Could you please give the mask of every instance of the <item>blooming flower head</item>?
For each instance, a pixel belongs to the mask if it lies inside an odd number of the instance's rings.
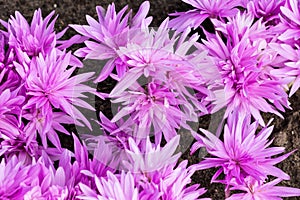
[[[274,158],[272,157],[284,152],[284,147],[269,147],[272,141],[268,141],[268,138],[271,134],[273,127],[265,127],[257,134],[255,133],[258,126],[257,121],[251,124],[249,115],[245,116],[241,115],[236,110],[228,119],[227,123],[224,128],[224,142],[223,142],[213,134],[205,130],[202,130],[206,137],[203,137],[197,134],[196,138],[198,142],[194,144],[193,151],[202,146],[205,146],[208,152],[212,157],[206,158],[198,164],[199,169],[205,169],[215,167],[219,168],[213,177],[211,181],[218,181],[217,178],[221,173],[225,173],[225,179],[220,182],[228,185],[232,179],[236,179],[238,183],[242,183],[243,179],[250,175],[257,180],[265,180],[269,174],[270,175],[284,179],[289,179],[289,176],[281,170],[274,166],[276,164],[288,157],[292,153],[290,153]]]
[[[191,178],[195,169],[187,167],[187,161],[182,162],[176,167],[175,167],[180,154],[173,155],[173,154],[179,143],[179,135],[170,141],[163,148],[157,147],[147,139],[145,146],[138,146],[133,139],[129,138],[129,148],[126,152],[130,158],[126,164],[128,171],[126,173],[123,169],[120,174],[113,174],[108,171],[106,177],[101,177],[93,176],[95,180],[96,190],[93,189],[85,184],[79,184],[82,194],[78,196],[80,199],[84,199],[88,198],[93,199],[151,199],[157,200],[161,199],[165,200],[174,199],[183,199],[188,200],[199,199],[199,196],[205,192],[205,189],[199,188],[198,184],[186,186],[191,183]]]
[[[286,0],[286,1],[285,5],[280,7],[281,11],[280,16],[281,22],[276,28],[277,31],[280,30],[282,34],[277,38],[280,40],[288,43],[292,45],[296,43],[295,42],[299,45],[299,43],[297,42],[300,37],[300,24],[299,1],[297,0]]]
[[[161,199],[165,200],[176,199],[176,198],[184,200],[210,200],[210,198],[200,198],[207,190],[199,187],[199,184],[191,184],[192,180],[191,178],[195,171],[192,166],[187,168],[187,159],[178,164],[176,168],[170,166],[160,172],[156,173],[152,178],[153,182],[157,184],[159,179],[162,181],[159,184],[159,190],[162,194]]]
[[[3,158],[0,167],[0,198],[5,200],[12,199],[23,199],[23,198],[27,200],[32,199],[66,199],[68,195],[68,189],[66,186],[66,178],[64,169],[60,167],[55,170],[51,162],[50,166],[45,163],[44,156],[41,156],[37,162],[33,158],[30,163],[25,163],[20,160],[15,156],[11,156],[6,162]]]
[[[65,184],[69,191],[69,196],[75,196],[79,194],[79,183],[84,184],[93,189],[96,189],[96,186],[92,180],[94,176],[101,177],[106,177],[109,170],[112,174],[117,169],[114,163],[114,158],[110,149],[108,145],[105,144],[104,140],[99,140],[95,147],[94,145],[92,152],[91,150],[90,152],[84,142],[81,145],[81,141],[77,137],[73,135],[74,141],[74,154],[68,150],[64,150],[62,154],[58,157],[59,163],[59,167],[64,169],[66,180]],[[93,159],[88,157],[93,153]],[[72,161],[74,158],[74,162]]]
[[[270,47],[276,51],[280,55],[282,59],[284,64],[279,67],[276,69],[272,70],[272,73],[276,74],[283,79],[287,79],[293,85],[291,86],[289,95],[290,97],[299,89],[300,85],[300,59],[299,61],[300,54],[300,50],[298,46],[298,44],[294,49],[291,45],[287,44],[269,43]]]
[[[43,147],[47,148],[47,139],[57,148],[61,150],[61,147],[60,140],[56,132],[57,131],[59,131],[67,135],[71,134],[64,128],[62,124],[70,124],[83,125],[80,123],[74,122],[74,119],[65,113],[63,112],[54,112],[51,114],[45,114],[47,115],[42,114],[40,109],[33,109],[33,108],[23,114],[23,118],[29,121],[24,128],[24,131],[26,135],[28,143],[29,143],[36,140],[36,133],[39,133]]]
[[[163,133],[166,140],[168,141],[176,135],[176,130],[181,127],[189,129],[186,125],[186,121],[197,121],[200,114],[207,113],[206,104],[201,102],[209,95],[209,91],[205,86],[206,80],[201,75],[201,69],[207,66],[206,56],[206,52],[198,52],[193,54],[189,52],[198,38],[198,35],[194,35],[189,38],[187,37],[189,29],[182,34],[174,33],[174,35],[170,36],[168,25],[169,20],[167,19],[155,30],[145,31],[146,39],[140,44],[129,44],[125,47],[121,47],[119,51],[122,59],[130,67],[111,92],[109,97],[113,98],[112,103],[121,103],[118,114],[111,120],[114,122],[128,115],[137,126],[137,139],[144,139],[151,134],[155,135],[156,145],[160,142],[162,137],[161,132]],[[197,99],[194,93],[202,93],[202,98]]]
[[[0,91],[1,92],[0,97],[0,138],[5,139],[9,139],[18,137],[20,134],[19,122],[19,118],[21,114],[21,107],[22,107],[25,100],[24,96],[18,94],[19,90],[19,89],[12,91],[9,89],[5,89],[4,91]]]
[[[32,58],[37,56],[41,53],[44,56],[48,54],[55,48],[62,50],[73,44],[74,41],[58,41],[64,34],[66,30],[59,33],[55,33],[54,27],[57,16],[51,21],[54,15],[54,11],[49,14],[45,19],[43,19],[41,9],[35,10],[35,11],[30,25],[27,21],[17,10],[15,13],[15,17],[13,16],[9,19],[8,23],[1,20],[1,24],[8,30],[5,34],[8,39],[9,47],[15,51],[19,64],[24,62],[28,64]],[[75,56],[71,58],[76,60]]]
[[[140,34],[140,29],[148,27],[152,20],[150,17],[146,18],[150,6],[148,1],[145,1],[140,7],[140,8],[136,15],[131,19],[131,11],[124,16],[127,9],[126,5],[120,12],[116,12],[114,3],[110,4],[106,11],[103,7],[99,6],[96,7],[99,22],[87,15],[87,21],[89,25],[71,25],[76,31],[90,39],[91,40],[85,41],[86,47],[82,48],[75,52],[77,56],[86,58],[87,59],[91,59],[104,60],[109,59],[105,65],[97,79],[94,81],[100,82],[106,79],[112,72],[116,65],[116,69],[120,78],[126,69],[126,67],[122,64],[117,66],[118,60],[118,55],[116,51],[121,47],[124,46],[132,40],[136,34],[136,32]]]
[[[179,144],[179,136],[177,136],[172,139],[163,147],[161,147],[151,143],[148,137],[144,145],[138,146],[135,141],[129,138],[129,149],[126,151],[130,161],[125,165],[129,171],[134,172],[135,176],[139,181],[139,183],[143,189],[143,192],[139,194],[147,195],[153,199],[163,199],[165,200],[170,199],[198,199],[206,190],[199,187],[198,183],[189,187],[187,185],[191,183],[191,177],[195,171],[192,166],[187,168],[187,161],[183,161],[176,166],[179,158],[181,154],[179,153],[173,155]],[[159,194],[156,198],[152,195],[156,195]]]
[[[30,184],[32,178],[29,173],[29,171],[30,167],[26,166],[25,167],[21,161],[20,163],[18,159],[16,156],[12,156],[10,160],[6,161],[2,158],[0,165],[0,198],[5,200],[22,198],[27,191],[28,190],[25,186]]]
[[[83,193],[77,197],[80,199],[85,199],[96,200],[100,199],[107,200],[111,199],[120,200],[129,199],[136,200],[140,200],[138,191],[139,189],[137,185],[135,185],[134,178],[134,176],[129,172],[125,173],[123,170],[122,172],[119,176],[115,175],[110,172],[107,173],[107,178],[103,178],[99,179],[96,175],[95,177],[95,181],[97,188],[97,192],[93,190],[85,185],[80,183],[79,185],[82,192]],[[96,193],[98,192],[99,194]]]
[[[106,152],[106,154],[110,154],[110,158],[109,167],[113,169],[125,169],[123,164],[125,160],[128,160],[127,156],[126,151],[129,147],[129,138],[134,137],[134,134],[131,117],[127,120],[120,120],[115,123],[108,119],[104,114],[100,112],[100,122],[101,128],[104,132],[104,135],[98,136],[97,137],[93,136],[87,136],[86,142],[90,151],[97,149],[96,147],[98,146],[98,152]],[[110,149],[106,151],[102,149]],[[103,160],[103,158],[99,159],[97,160]]]
[[[237,6],[241,6],[241,0],[183,0],[183,2],[187,3],[196,8],[194,9],[186,12],[182,12],[172,13],[171,16],[175,16],[177,18],[172,19],[170,22],[170,27],[183,32],[187,27],[198,28],[201,24],[206,18],[220,18],[231,17],[235,15],[238,11]]]
[[[51,167],[47,168],[43,163],[39,163],[43,161],[38,161],[38,163],[32,166],[31,167],[30,172],[35,172],[33,173],[37,176],[32,177],[32,181],[30,184],[30,188],[24,195],[24,200],[37,199],[41,198],[50,199],[67,199],[69,191],[66,185],[66,178],[64,169],[60,167],[56,170],[55,169]]]
[[[289,187],[279,186],[275,186],[283,180],[279,178],[278,178],[272,181],[265,183],[262,181],[255,180],[255,179],[249,176],[249,177],[245,178],[245,181],[243,185],[237,185],[232,187],[231,190],[237,190],[242,191],[247,193],[239,193],[231,195],[228,199],[227,197],[226,200],[254,200],[259,199],[278,200],[282,200],[281,196],[282,197],[289,197],[300,196],[300,189]]]
[[[21,162],[25,164],[29,164],[32,163],[32,158],[38,158],[38,154],[39,150],[38,148],[38,144],[35,138],[31,138],[25,135],[25,133],[21,132],[20,133],[20,134],[15,137],[14,137],[7,139],[0,139],[0,156],[6,159],[6,160],[10,160],[12,156],[17,156],[19,162]],[[31,136],[33,135],[32,133]]]
[[[280,7],[284,5],[285,4],[285,0],[253,0],[249,1],[247,0],[244,2],[247,2],[247,8],[248,12],[253,13],[255,17],[260,18],[262,17],[264,21],[271,22],[272,25],[274,25],[278,24],[280,20],[279,19]],[[273,24],[272,22],[273,20]]]
[[[165,86],[157,83],[152,82],[147,84],[147,87],[144,89],[138,85],[135,90],[124,92],[120,97],[111,102],[116,103],[121,102],[124,107],[116,114],[112,120],[114,122],[127,115],[131,118],[134,123],[138,126],[137,134],[139,135],[134,136],[139,140],[144,139],[151,134],[155,135],[157,143],[160,143],[161,139],[161,133],[162,131],[167,141],[168,141],[176,135],[176,128],[180,128],[179,126],[187,121],[185,114],[181,110],[179,106],[183,103],[176,99],[177,95],[171,91]],[[150,132],[152,125],[154,128],[153,132],[154,133]]]
[[[87,92],[93,93],[97,95],[96,90],[81,83],[90,79],[93,73],[86,73],[70,77],[76,68],[70,65],[71,54],[69,53],[61,55],[58,55],[56,50],[52,50],[50,54],[45,56],[41,55],[36,58],[36,62],[31,62],[30,67],[30,73],[29,73],[25,83],[26,93],[29,99],[23,109],[33,109],[33,114],[36,109],[36,118],[43,121],[41,123],[43,126],[41,134],[45,135],[50,129],[52,124],[52,120],[54,116],[53,112],[53,108],[59,109],[64,113],[72,117],[73,119],[73,123],[78,124],[77,120],[80,120],[86,124],[90,129],[90,123],[82,113],[74,106],[78,106],[93,110],[95,109],[80,98],[85,97],[82,93]],[[26,116],[28,119],[33,117]]]
[[[221,25],[219,21],[215,21],[218,30],[223,33],[209,34],[208,41],[203,41],[204,45],[203,48],[208,50],[210,55],[214,58],[216,67],[217,67],[222,78],[215,80],[215,83],[210,86],[216,95],[216,100],[212,103],[216,106],[212,109],[212,113],[226,106],[225,119],[236,107],[241,112],[246,113],[250,113],[261,125],[265,125],[259,111],[266,112],[270,112],[282,117],[279,111],[284,111],[284,107],[289,108],[288,96],[285,91],[285,87],[289,83],[270,72],[276,67],[277,53],[266,44],[270,39],[266,31],[266,27],[262,25],[260,21],[253,23],[253,16],[244,13],[237,15],[235,19],[230,20],[228,23]],[[222,39],[220,34],[224,34],[228,38],[226,44]],[[225,89],[219,89],[223,87]]]
[[[175,165],[181,154],[172,155],[176,152],[175,151],[179,144],[179,134],[177,136],[170,140],[165,146],[161,148],[159,144],[156,148],[151,142],[149,138],[147,138],[146,143],[143,148],[137,146],[133,139],[129,137],[129,147],[126,151],[128,155],[131,159],[127,165],[128,168],[131,172],[148,174],[161,169],[169,165]]]

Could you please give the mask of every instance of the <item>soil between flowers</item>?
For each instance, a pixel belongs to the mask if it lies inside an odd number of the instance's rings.
[[[98,5],[105,7],[110,3],[115,2],[117,10],[128,4],[134,11],[137,11],[138,7],[143,1],[141,0],[134,1],[124,0],[116,0],[118,1],[106,0],[99,1],[93,0],[88,1],[82,0],[48,0],[44,1],[36,0],[16,0],[14,1],[0,0],[0,18],[6,20],[17,10],[21,12],[27,19],[31,19],[32,16],[35,9],[41,8],[44,16],[48,15],[54,9],[59,16],[56,25],[57,30],[61,30],[69,24],[86,24],[85,14],[97,18],[95,8]],[[282,146],[286,148],[286,153],[300,147],[300,90],[290,99],[292,110],[288,110],[283,114],[286,119],[281,119],[278,117],[269,115],[265,115],[266,118],[270,118],[274,117],[273,125],[275,126],[272,137],[275,138],[273,144],[276,146]],[[158,25],[167,15],[167,13],[171,13],[175,11],[188,10],[188,6],[180,0],[174,0],[170,1],[164,0],[150,0],[151,5],[150,14],[153,18],[152,26]],[[193,177],[193,182],[201,184],[201,187],[205,187],[209,191],[202,197],[210,197],[217,200],[224,199],[223,185],[219,184],[210,184],[210,179],[215,172],[214,168],[209,170],[197,171]],[[282,182],[285,186],[300,187],[300,152],[298,150],[287,159],[277,166],[283,170],[291,176],[291,180]],[[98,101],[96,104],[96,108],[104,113],[111,113],[109,104]],[[182,155],[182,159],[188,159],[190,163],[195,163],[199,162],[198,155],[194,156],[190,156],[188,151]],[[72,140],[64,136],[66,138],[61,138],[63,147],[72,148],[73,144],[71,142]],[[200,127],[204,128],[208,128],[210,118],[208,117],[201,121]],[[109,89],[105,83],[98,86],[100,90],[105,90]],[[73,32],[70,28],[66,35],[68,36],[72,36]],[[299,197],[289,198],[290,199],[300,199]]]

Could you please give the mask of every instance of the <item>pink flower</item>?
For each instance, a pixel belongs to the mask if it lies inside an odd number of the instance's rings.
[[[288,157],[293,152],[274,158],[272,157],[284,152],[284,147],[270,147],[272,140],[268,142],[268,137],[272,134],[273,127],[265,127],[257,134],[255,133],[258,126],[257,122],[250,124],[250,115],[244,116],[237,110],[231,115],[230,115],[224,128],[224,140],[223,142],[213,134],[205,130],[200,130],[207,136],[194,135],[198,141],[192,148],[192,152],[202,146],[206,147],[207,151],[213,157],[208,157],[206,158],[198,164],[198,169],[205,169],[215,167],[219,168],[211,180],[214,182],[221,182],[228,185],[234,178],[238,183],[242,183],[243,179],[250,175],[258,181],[267,179],[267,175],[271,175],[277,177],[288,180],[289,176],[281,170],[274,166],[276,164]],[[221,173],[225,174],[225,180],[216,180]]]
[[[27,75],[25,84],[26,92],[28,100],[23,109],[34,109],[30,113],[35,113],[34,116],[25,115],[26,118],[32,120],[37,120],[36,122],[32,122],[31,126],[35,123],[39,124],[34,125],[40,133],[42,137],[43,144],[46,148],[46,140],[45,135],[50,133],[49,139],[56,145],[60,144],[57,136],[52,136],[56,132],[52,129],[63,130],[53,119],[57,113],[55,115],[52,108],[59,109],[72,118],[74,124],[80,124],[79,120],[83,122],[91,129],[89,121],[75,106],[77,106],[93,110],[93,107],[80,98],[86,96],[81,93],[88,92],[98,95],[96,90],[81,83],[88,80],[92,77],[93,73],[88,73],[71,76],[76,67],[70,66],[71,53],[69,53],[62,55],[58,55],[56,50],[52,50],[50,54],[45,56],[41,55],[35,59],[37,60],[30,63],[30,73]],[[70,119],[63,119],[64,122],[70,122]],[[51,128],[53,124],[55,127]]]
[[[163,147],[161,147],[151,143],[148,137],[143,146],[139,146],[129,137],[129,149],[126,151],[130,160],[126,165],[130,172],[134,172],[136,178],[143,189],[143,190],[140,194],[146,195],[149,198],[156,199],[161,199],[165,200],[170,199],[184,199],[188,200],[197,199],[207,190],[199,188],[199,184],[188,186],[191,182],[191,176],[195,173],[194,166],[187,167],[187,161],[183,161],[177,165],[177,163],[181,153],[174,154],[179,144],[179,136],[177,136],[172,139]],[[156,198],[152,195],[158,195]]]
[[[8,23],[1,20],[1,24],[7,29],[7,32],[3,32],[8,39],[9,49],[15,51],[17,58],[17,62],[21,63],[29,63],[31,59],[39,55],[40,53],[45,56],[50,53],[56,47],[58,51],[63,50],[70,46],[74,43],[81,39],[77,36],[76,36],[67,41],[60,40],[66,31],[66,29],[59,33],[55,33],[54,27],[57,16],[51,22],[51,20],[54,15],[54,11],[49,14],[45,19],[43,19],[41,9],[35,10],[35,11],[30,24],[27,21],[17,10],[15,13],[15,17],[13,16],[9,19]],[[71,60],[76,63],[80,63],[79,60],[72,56]]]
[[[277,60],[277,53],[268,46],[267,43],[272,35],[267,34],[266,27],[259,20],[253,24],[254,20],[253,16],[244,13],[238,15],[225,24],[217,20],[213,21],[216,25],[216,29],[223,33],[207,34],[207,41],[203,41],[203,49],[208,49],[209,55],[213,57],[215,64],[221,76],[220,80],[216,78],[210,86],[215,95],[212,112],[215,112],[226,106],[225,119],[236,108],[242,113],[249,113],[264,126],[264,122],[259,111],[273,113],[281,117],[283,117],[278,110],[284,111],[284,107],[289,108],[288,96],[284,90],[288,82],[276,75],[272,74],[272,70],[276,68]],[[221,34],[225,35],[227,39],[226,43],[221,39]]]
[[[283,63],[283,65],[278,65],[281,66],[276,69],[272,70],[272,74],[274,74],[283,79],[288,80],[286,81],[292,85],[290,89],[289,97],[290,97],[299,89],[300,85],[300,50],[298,46],[298,45],[294,48],[288,44],[269,43],[270,47],[276,51],[281,57],[281,59]]]
[[[199,115],[204,114],[208,112],[206,106],[210,92],[205,86],[207,81],[203,73],[202,69],[206,68],[211,63],[205,51],[189,52],[200,36],[194,35],[188,38],[189,29],[182,34],[175,33],[171,38],[168,27],[168,18],[159,26],[158,30],[153,30],[145,31],[145,40],[138,44],[133,43],[119,49],[119,52],[124,63],[127,63],[130,69],[124,75],[109,95],[113,103],[118,103],[118,112],[111,121],[114,122],[128,116],[134,124],[136,135],[132,136],[138,140],[142,140],[151,134],[155,135],[156,144],[160,143],[163,134],[165,139],[168,141],[176,135],[176,129],[182,127],[190,130],[191,128],[185,123],[188,121],[197,121]]]
[[[247,2],[247,11],[254,14],[255,17],[260,18],[262,17],[264,21],[268,22],[269,24],[276,25],[280,22],[279,17],[279,13],[281,13],[280,8],[280,7],[284,5],[286,0],[250,0],[252,1],[245,0],[245,2]]]
[[[32,180],[30,184],[30,188],[24,195],[24,200],[37,199],[43,198],[44,199],[67,199],[68,195],[69,195],[69,191],[66,185],[66,178],[64,169],[60,167],[56,170],[50,166],[51,167],[46,167],[43,162],[41,158],[37,164],[32,165],[30,171],[32,178]]]
[[[148,84],[147,85],[146,90],[139,86],[136,87],[136,89],[132,88],[132,90],[124,93],[111,102],[116,103],[122,103],[122,109],[116,114],[112,120],[113,123],[117,121],[125,116],[129,116],[133,122],[137,125],[137,130],[134,136],[137,140],[142,140],[151,134],[155,135],[157,144],[160,143],[162,137],[161,132],[164,134],[166,140],[168,141],[173,138],[177,134],[176,129],[185,123],[188,119],[181,109],[180,110],[180,105],[183,105],[183,101],[181,102],[178,98],[177,100],[178,95],[162,84],[153,82]],[[153,132],[151,132],[151,126],[155,127],[154,128]]]
[[[23,118],[29,121],[24,128],[24,131],[26,135],[27,139],[28,142],[37,140],[36,139],[36,133],[39,133],[43,147],[46,148],[48,147],[47,143],[47,139],[57,148],[61,150],[61,146],[59,137],[58,136],[56,131],[59,131],[67,135],[71,134],[64,128],[62,124],[72,124],[81,125],[81,124],[74,121],[74,119],[63,112],[53,112],[52,114],[48,114],[44,115],[42,114],[40,109],[31,109],[23,114]]]
[[[146,139],[146,144],[141,147],[137,146],[137,145],[132,138],[129,138],[129,148],[125,150],[131,160],[126,163],[128,170],[135,173],[139,173],[150,174],[156,171],[158,171],[170,165],[175,165],[181,154],[181,153],[174,155],[175,151],[179,144],[179,140],[180,138],[178,134],[177,136],[172,139],[163,147],[157,146],[151,143],[149,138]]]
[[[21,199],[24,195],[29,189],[30,188],[25,186],[31,185],[30,184],[32,180],[31,174],[29,174],[30,166],[24,166],[22,162],[19,162],[18,158],[15,156],[11,157],[7,162],[3,159],[1,159],[0,168],[0,198],[5,200],[14,199]]]
[[[20,118],[22,111],[21,111],[25,100],[25,96],[19,95],[19,89],[16,89],[12,91],[9,89],[5,89],[4,91],[0,91],[1,92],[0,97],[0,133],[1,131],[0,138],[1,138],[5,140],[16,138],[19,136],[21,131],[20,126]]]
[[[27,136],[22,132],[17,136],[12,138],[11,138],[3,140],[0,139],[0,156],[6,159],[6,160],[10,160],[12,156],[17,156],[19,162],[21,162],[25,164],[29,164],[32,163],[32,158],[34,158],[38,159],[39,154],[39,150],[37,141]]]
[[[236,185],[231,188],[231,190],[237,190],[247,192],[245,193],[239,193],[231,195],[228,199],[227,197],[226,200],[254,200],[259,199],[278,200],[282,200],[281,196],[282,197],[289,197],[300,196],[300,189],[289,187],[280,186],[276,186],[278,183],[282,181],[282,179],[278,178],[270,182],[264,183],[264,181],[258,181],[251,177],[246,177],[243,185]]]
[[[197,9],[195,9],[185,12],[177,12],[169,15],[177,17],[171,20],[169,25],[170,27],[182,32],[187,28],[189,27],[194,28],[198,28],[205,19],[210,18],[218,18],[222,19],[223,18],[235,16],[238,11],[237,6],[241,6],[241,1],[239,0],[184,0],[182,1],[191,5]]]
[[[297,0],[286,0],[286,1],[285,5],[280,7],[281,11],[280,17],[281,21],[281,22],[276,29],[276,30],[280,30],[282,34],[278,37],[279,40],[287,42],[292,45],[296,42],[297,42],[300,37],[300,16],[299,1]]]
[[[131,19],[131,11],[124,16],[127,9],[127,6],[123,8],[120,12],[116,13],[115,7],[114,3],[110,4],[106,11],[103,7],[99,6],[96,7],[99,22],[87,15],[87,21],[89,25],[71,25],[76,31],[90,39],[91,40],[85,41],[86,47],[82,48],[75,52],[76,56],[83,57],[86,59],[91,59],[104,60],[109,59],[102,70],[95,82],[100,82],[104,80],[109,76],[110,76],[115,66],[119,77],[120,78],[126,70],[126,66],[122,63],[118,66],[119,57],[116,51],[121,47],[131,42],[136,35],[139,39],[140,30],[148,28],[148,25],[151,23],[152,19],[151,17],[146,18],[150,6],[148,1],[145,1],[140,7],[140,8],[136,15]]]
[[[206,190],[202,188],[197,184],[190,186],[187,185],[191,184],[191,177],[195,171],[194,167],[187,167],[187,161],[182,162],[176,166],[180,155],[178,154],[172,156],[179,143],[179,135],[167,143],[163,148],[157,147],[147,139],[145,146],[138,146],[132,138],[129,139],[129,149],[127,151],[129,157],[131,157],[125,165],[129,169],[128,173],[123,170],[118,174],[112,174],[109,170],[106,177],[101,177],[91,174],[89,175],[94,178],[96,189],[85,184],[79,183],[82,194],[78,195],[78,198],[83,199],[140,199],[167,200],[172,199],[195,200],[199,198]]]
[[[87,81],[92,77],[93,73],[88,73],[71,76],[75,69],[75,67],[68,68],[70,65],[70,60],[71,54],[58,55],[54,49],[49,55],[45,56],[40,55],[35,62],[31,62],[31,71],[27,78],[26,83],[27,95],[31,97],[26,105],[26,107],[34,106],[41,109],[42,114],[52,114],[52,106],[55,108],[61,109],[76,120],[79,119],[86,123],[87,126],[90,127],[88,120],[71,104],[78,106],[94,110],[92,107],[78,97],[86,97],[80,93],[87,92],[96,92],[91,88],[80,83]]]
[[[78,196],[76,196],[80,199],[85,199],[96,200],[100,199],[107,200],[111,199],[118,200],[123,200],[127,199],[134,200],[138,200],[140,199],[138,195],[139,188],[135,184],[134,180],[134,176],[129,172],[125,173],[123,170],[120,176],[116,175],[115,175],[110,172],[107,173],[107,178],[103,178],[99,179],[96,175],[95,178],[95,183],[97,187],[97,192],[94,190],[81,183],[79,185],[82,192],[82,194]]]

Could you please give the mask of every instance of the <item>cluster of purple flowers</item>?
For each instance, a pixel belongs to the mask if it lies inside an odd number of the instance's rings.
[[[281,180],[289,180],[289,175],[275,166],[294,152],[284,153],[284,147],[273,147],[270,138],[273,128],[271,121],[266,124],[261,114],[267,112],[281,116],[285,109],[291,109],[288,99],[300,88],[300,3],[296,0],[182,0],[195,8],[189,11],[173,13],[156,28],[150,27],[152,17],[148,17],[150,3],[145,1],[134,16],[127,6],[117,13],[113,3],[106,9],[100,6],[95,7],[99,20],[86,16],[88,25],[70,25],[78,34],[67,40],[62,40],[67,28],[57,34],[54,29],[56,18],[53,12],[43,18],[40,9],[36,10],[30,23],[18,12],[7,21],[0,21],[5,28],[0,34],[0,199],[44,199],[159,200],[187,200],[200,199],[207,190],[192,182],[192,176],[198,170],[218,168],[211,180],[225,185],[225,195],[227,200],[281,199],[281,197],[300,196],[300,189],[276,186]],[[84,142],[68,129],[67,125],[85,126],[92,130],[91,121],[80,110],[85,109],[96,111],[86,100],[88,92],[103,99],[110,99],[118,112],[110,119],[100,111],[99,118],[99,136],[85,135]],[[182,129],[193,136],[196,142],[190,148],[192,154],[200,148],[205,148],[209,155],[197,164],[189,164],[187,160],[181,160],[178,151],[181,136],[177,133]],[[193,128],[192,123],[198,121],[200,116],[217,113],[221,108],[225,110],[223,121],[225,125],[215,133],[200,129],[201,133]],[[89,59],[106,61],[100,73],[94,77],[94,73],[77,73],[75,69],[84,67],[81,59]],[[91,80],[100,84],[109,77],[118,82],[109,94],[101,93],[85,83]],[[59,135],[72,135],[74,149],[63,149]],[[84,43],[85,46],[72,53],[69,49],[74,43]],[[206,27],[204,23],[210,23],[212,27]],[[197,31],[204,33],[201,38]]]

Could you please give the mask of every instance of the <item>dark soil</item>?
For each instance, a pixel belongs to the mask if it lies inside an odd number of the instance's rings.
[[[17,10],[21,12],[26,18],[30,20],[35,9],[41,8],[43,12],[43,16],[45,16],[55,9],[57,14],[59,14],[56,27],[58,31],[63,29],[69,24],[86,24],[85,15],[90,15],[95,18],[97,18],[95,9],[96,5],[100,5],[104,7],[113,2],[112,0],[104,0],[100,1],[92,0],[44,0],[46,1],[38,0],[0,0],[0,18],[6,20]],[[288,110],[284,115],[285,119],[276,118],[273,122],[274,126],[275,126],[273,136],[275,138],[274,143],[275,146],[284,146],[288,152],[299,148],[300,144],[300,92],[298,92],[290,99],[293,110]],[[181,0],[150,0],[151,6],[150,15],[154,17],[152,26],[157,26],[167,17],[167,13],[184,10],[188,9],[187,5],[181,2]],[[193,181],[208,189],[208,191],[205,196],[217,200],[224,199],[223,186],[218,184],[210,184],[210,180],[216,169],[210,169],[212,170],[198,171],[193,177]],[[300,187],[300,151],[297,151],[278,166],[291,176],[291,180],[283,182],[283,185],[295,187]],[[125,0],[116,0],[115,3],[118,10],[127,4],[136,12],[139,5],[144,1],[140,0],[133,1]],[[190,163],[197,163],[199,160],[198,156],[190,156],[188,152],[184,152],[182,159],[188,159]],[[212,117],[207,117],[202,120],[201,127],[208,128],[208,126]],[[110,113],[109,106],[99,105],[96,106],[105,113]],[[64,146],[71,148],[70,140],[65,139],[66,143]],[[75,33],[71,30],[69,30],[67,37]],[[300,199],[300,198],[288,198],[291,199]],[[268,114],[266,118],[271,118]]]

